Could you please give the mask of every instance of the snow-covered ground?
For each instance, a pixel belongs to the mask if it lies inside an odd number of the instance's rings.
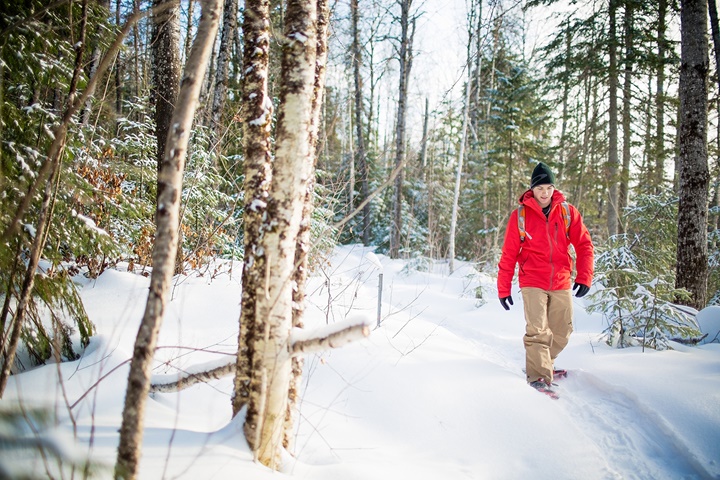
[[[523,321],[521,297],[514,288],[515,306],[507,313],[498,302],[493,280],[464,264],[449,276],[447,263],[425,264],[426,272],[375,254],[359,246],[338,247],[328,264],[310,279],[306,326],[312,328],[362,315],[374,326],[370,338],[306,359],[304,385],[293,458],[289,454],[282,473],[273,472],[254,462],[242,435],[242,418],[230,419],[232,377],[200,385],[178,393],[153,395],[147,406],[140,479],[268,479],[291,478],[320,480],[555,479],[720,479],[720,343],[659,352],[637,348],[613,351],[599,339],[604,320],[586,313],[581,299],[575,299],[575,334],[556,364],[570,370],[569,378],[557,381],[560,400],[553,400],[528,387],[524,380]],[[96,280],[86,280],[80,293],[98,332],[79,361],[41,367],[11,378],[1,406],[20,398],[25,405],[51,402],[60,422],[54,435],[69,452],[91,452],[92,457],[110,465],[114,461],[130,357],[150,282],[141,275],[109,270]],[[161,332],[155,375],[174,374],[178,369],[196,371],[234,354],[237,338],[240,291],[239,269],[232,273],[225,267],[178,279]],[[383,272],[382,323],[377,327],[378,274]],[[17,464],[19,456],[0,450],[0,460],[6,468]],[[478,287],[488,303],[475,299]],[[74,434],[78,445],[71,449]]]

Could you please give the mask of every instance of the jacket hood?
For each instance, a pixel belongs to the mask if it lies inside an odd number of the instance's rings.
[[[533,205],[539,207],[536,201],[535,201],[533,193],[531,189],[528,189],[520,196],[518,204]],[[562,203],[566,201],[565,195],[559,190],[555,188],[552,198],[552,204]]]

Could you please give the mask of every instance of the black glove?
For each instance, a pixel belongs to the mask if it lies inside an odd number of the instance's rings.
[[[499,299],[501,304],[505,310],[509,310],[510,308],[509,304],[510,305],[514,305],[513,302],[512,296],[508,296]]]
[[[576,295],[575,296],[579,298],[584,296],[588,293],[589,289],[589,286],[583,284],[577,283],[575,283],[573,287],[573,291],[577,289]]]

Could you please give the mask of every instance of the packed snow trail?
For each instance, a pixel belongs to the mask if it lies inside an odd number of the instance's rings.
[[[641,403],[633,394],[602,380],[596,376],[585,371],[570,369],[568,377],[557,380],[555,390],[560,397],[559,402],[570,419],[598,448],[606,462],[610,477],[621,479],[651,480],[674,479],[709,479],[714,478],[702,465],[678,436],[674,433],[661,416]],[[520,338],[514,341],[482,332],[482,323],[465,325],[458,322],[448,327],[467,340],[476,349],[480,357],[495,364],[503,370],[523,380],[524,357]],[[545,401],[540,394],[537,401]]]
[[[566,404],[566,411],[576,424],[604,453],[609,465],[624,479],[645,479],[650,480],[673,479],[709,479],[713,478],[667,424],[663,418],[640,402],[633,394],[602,380],[596,376],[584,371],[570,371],[568,378],[559,381],[557,390]]]

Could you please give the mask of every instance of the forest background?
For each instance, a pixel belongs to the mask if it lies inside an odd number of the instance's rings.
[[[337,244],[361,243],[393,258],[447,259],[452,273],[454,258],[475,262],[480,270],[495,271],[506,220],[526,187],[532,166],[542,160],[557,172],[557,185],[582,213],[598,250],[598,280],[605,288],[595,306],[611,316],[616,345],[650,337],[647,318],[666,319],[651,344],[676,334],[691,338],[696,334],[682,318],[689,311],[657,306],[685,304],[696,309],[719,303],[720,133],[717,68],[710,68],[709,52],[719,53],[716,1],[615,0],[582,2],[469,0],[462,5],[412,1],[350,0],[328,4],[327,67],[316,123],[309,133],[313,170],[283,161],[279,145],[290,136],[287,81],[289,48],[308,39],[287,28],[296,13],[294,3],[225,1],[202,79],[182,176],[175,275],[205,266],[218,258],[243,259],[248,266],[250,215],[264,204],[247,195],[251,177],[250,127],[263,126],[268,134],[267,165],[277,179],[284,173],[300,175],[312,201],[301,222],[309,228],[309,270]],[[3,6],[0,18],[0,202],[3,372],[0,395],[9,374],[52,359],[73,359],[94,333],[71,278],[80,272],[93,278],[122,261],[141,275],[158,269],[152,256],[157,246],[156,222],[164,207],[158,174],[165,158],[179,152],[168,144],[178,124],[171,121],[201,19],[199,7],[215,3],[187,1],[58,1],[51,3],[30,0]],[[626,299],[646,295],[652,305],[634,326],[628,323]],[[263,49],[250,41],[257,4],[267,11]],[[258,116],[249,111],[249,84],[261,80],[267,98]],[[245,62],[255,52],[267,59],[267,73],[253,80],[256,66]],[[23,356],[16,358],[14,343],[21,343]],[[326,39],[318,25],[317,44]]]

